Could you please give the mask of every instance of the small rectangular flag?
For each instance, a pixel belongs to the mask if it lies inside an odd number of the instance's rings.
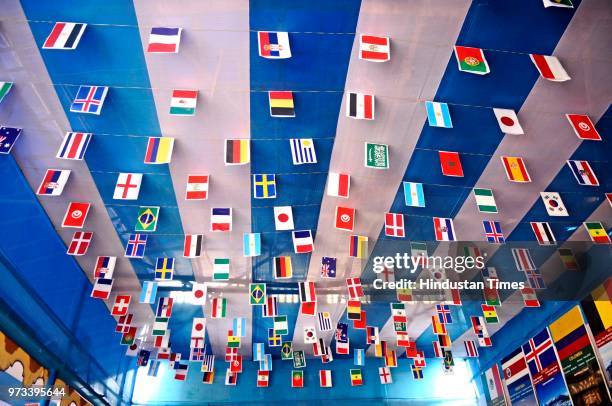
[[[522,183],[531,182],[531,180],[523,159],[524,158],[519,157],[515,157],[503,156],[501,158],[507,177],[509,181],[518,182]]]
[[[91,140],[92,135],[91,133],[73,132],[67,132],[56,155],[57,159],[79,160],[83,160],[87,148]]]
[[[504,134],[519,135],[525,134],[519,122],[515,111],[511,109],[493,108],[494,113],[498,122],[500,129]]]
[[[135,227],[135,231],[144,232],[154,232],[156,229],[159,215],[159,211],[160,207],[156,206],[140,206],[138,211],[137,222]]]
[[[593,221],[591,222],[584,222],[583,224],[587,231],[592,241],[597,244],[611,244],[611,237],[607,234],[605,229],[602,223],[598,221]]]
[[[274,271],[274,275],[275,279],[287,279],[292,277],[292,271],[291,256],[282,256],[280,257],[275,257],[273,263]]]
[[[482,49],[478,48],[459,46],[454,46],[455,54],[458,64],[459,71],[481,75],[488,74],[490,70]]]
[[[336,206],[335,213],[335,228],[340,230],[349,231],[353,231],[354,227],[355,217],[355,209],[347,207]]]
[[[157,282],[149,281],[144,281],[143,284],[141,294],[139,300],[140,303],[146,303],[150,304],[154,303],[157,295],[157,286],[158,288]]]
[[[188,175],[186,189],[185,200],[206,200],[208,196],[209,176],[207,175]]]
[[[93,298],[107,300],[110,296],[113,284],[113,279],[101,278],[97,278],[99,279],[95,279],[94,285],[92,291],[90,295]]]
[[[352,386],[360,386],[363,384],[363,380],[362,376],[361,369],[350,369],[350,373],[351,383]]]
[[[263,358],[259,363],[259,369],[263,372],[267,372],[272,371],[273,366],[272,359],[272,355],[270,354],[265,354]]]
[[[264,359],[265,353],[265,348],[264,343],[253,343],[253,352],[252,350],[253,357],[253,361],[260,361]]]
[[[311,230],[302,230],[298,231],[292,231],[292,237],[294,248],[294,252],[297,254],[304,253],[308,253],[314,251],[314,245]]]
[[[380,169],[389,169],[389,154],[388,145],[384,144],[381,144],[365,142],[365,146],[364,150],[365,154],[364,161],[365,168]]]
[[[401,238],[405,237],[404,218],[403,214],[399,213],[385,213],[385,235],[391,237],[396,237]]]
[[[579,271],[580,268],[572,250],[567,248],[558,248],[558,253],[564,266],[566,270],[573,271]]]
[[[291,387],[296,388],[303,388],[304,386],[304,382],[303,371],[301,370],[292,370],[292,376]]]
[[[13,83],[11,82],[6,82],[0,81],[0,102],[1,104],[4,98],[9,92],[11,89],[13,85]]]
[[[243,233],[243,256],[248,257],[253,257],[261,255],[261,233]]]
[[[444,304],[436,304],[436,310],[438,317],[439,322],[443,324],[451,324],[452,322],[452,315],[449,306]]]
[[[423,187],[423,183],[403,182],[403,185],[405,201],[406,206],[415,207],[425,207],[425,201]]]
[[[288,333],[288,323],[287,316],[285,315],[280,315],[282,316],[277,316],[273,318],[273,322],[274,334],[277,335],[287,335]]]
[[[246,333],[246,319],[243,317],[238,317],[233,319],[232,328],[232,330],[235,336],[241,337],[245,337]]]
[[[300,303],[307,303],[316,302],[316,293],[315,282],[309,281],[303,282],[298,282],[298,286],[299,292]]]
[[[426,101],[425,104],[429,126],[436,127],[449,128],[453,127],[448,105],[447,103],[443,103],[430,101]]]
[[[571,170],[574,176],[579,184],[585,186],[599,186],[599,182],[588,161],[572,160],[568,160],[567,163]]]
[[[292,206],[276,206],[273,208],[274,214],[275,224],[275,228],[277,231],[286,230],[293,230],[294,226],[292,210]]]
[[[198,90],[184,90],[176,89],[172,91],[172,94],[169,114],[174,115],[191,116],[195,115],[198,94]]]
[[[479,356],[478,351],[476,344],[474,340],[464,340],[464,345],[466,352],[467,357],[477,357]]]
[[[174,271],[174,258],[164,257],[156,258],[155,277],[156,280],[172,280]]]
[[[370,345],[375,344],[380,342],[379,332],[379,328],[375,326],[367,326],[366,329],[366,344]]]
[[[361,302],[358,300],[348,300],[347,303],[347,318],[350,320],[359,320],[361,317],[362,312],[361,311]]]
[[[211,231],[223,232],[227,232],[231,231],[232,227],[232,208],[211,208]]]
[[[189,235],[185,235],[184,242],[184,249],[183,256],[187,258],[196,258],[201,256],[201,249],[203,238],[203,234],[191,234]]]
[[[95,86],[81,85],[78,90],[70,107],[70,112],[100,115],[108,90],[108,86]]]
[[[143,174],[137,173],[119,173],[117,181],[114,190],[113,199],[120,200],[137,200],[139,195]]]
[[[332,387],[332,377],[331,370],[321,370],[320,369],[319,374],[320,387]]]
[[[348,99],[346,105],[346,116],[348,117],[357,119],[374,120],[375,116],[375,110],[374,97],[375,96],[361,93],[356,93],[348,92]]]
[[[154,320],[151,331],[151,335],[156,337],[158,336],[162,336],[167,335],[168,328],[169,318],[165,317],[156,317]]]
[[[130,234],[127,245],[126,244],[125,256],[129,258],[143,258],[144,256],[147,240],[148,236],[140,234]]]
[[[292,91],[270,91],[268,92],[270,111],[270,116],[275,117],[295,117],[295,113],[293,95]]]
[[[268,346],[271,347],[280,347],[282,343],[282,336],[274,332],[274,328],[268,328]]]
[[[212,300],[211,305],[211,318],[224,318],[226,317],[227,305],[227,299],[225,298],[214,297]]]
[[[348,278],[347,277],[346,282],[350,300],[355,300],[360,298],[364,296],[363,288],[361,282],[360,278],[356,277],[354,278]]]
[[[543,4],[545,8],[552,7],[569,8],[573,8],[573,5],[571,0],[543,0]]]
[[[258,370],[257,373],[257,387],[268,387],[269,383],[269,376],[270,372],[265,370]]]
[[[368,237],[366,236],[355,235],[351,235],[349,239],[349,256],[356,258],[365,259],[368,254]]]
[[[530,222],[531,227],[537,240],[539,245],[553,245],[556,243],[556,239],[548,222]]]
[[[266,298],[266,283],[249,283],[249,297],[250,305],[264,305]]]
[[[225,160],[225,165],[242,165],[250,163],[250,139],[226,139],[225,142],[225,148],[224,152]]]
[[[207,284],[203,283],[192,282],[192,287],[191,294],[189,298],[188,302],[194,305],[204,306],[206,302],[207,296]]]
[[[317,163],[316,153],[315,151],[313,139],[310,138],[306,139],[294,139],[289,140],[291,149],[293,164],[296,165],[311,163]]]
[[[540,307],[540,304],[536,293],[534,289],[530,287],[527,287],[520,290],[523,298],[525,308],[526,307]]]
[[[158,27],[152,27],[150,32],[147,50],[148,53],[178,53],[181,39],[182,28]]]
[[[499,323],[499,321],[495,307],[485,304],[481,304],[481,308],[483,313],[483,316],[486,322],[492,324]]]
[[[197,318],[193,318],[192,324],[192,328],[191,337],[195,337],[202,338],[202,340],[205,336],[206,326],[206,318],[200,317],[195,317]]]
[[[363,366],[365,363],[365,350],[363,349],[356,349],[358,348],[354,349],[354,364],[358,366]]]
[[[439,155],[442,171],[443,176],[461,177],[465,176],[464,175],[459,154],[458,152],[439,151]]]
[[[157,304],[156,311],[156,317],[161,318],[167,318],[165,319],[171,318],[174,301],[174,299],[170,297],[160,297]]]
[[[359,59],[374,62],[385,62],[390,60],[390,41],[389,37],[384,37],[362,34],[360,34],[360,44]]]
[[[505,238],[499,221],[483,220],[483,224],[485,236],[489,243],[497,244],[501,244],[505,243]]]
[[[319,330],[322,331],[331,331],[332,329],[331,316],[329,312],[320,312],[317,314]]]
[[[41,183],[37,190],[36,194],[39,195],[53,196],[57,196],[61,195],[71,173],[71,170],[48,169],[45,174]]]
[[[559,193],[555,192],[540,192],[541,197],[544,203],[546,209],[549,216],[569,216],[569,215],[561,198]]]
[[[578,138],[585,140],[592,140],[601,141],[602,139],[595,126],[591,120],[587,115],[577,114],[565,114]]]
[[[336,270],[337,258],[333,257],[327,257],[323,256],[321,259],[321,275],[320,273],[321,278],[336,278]]]
[[[553,56],[534,54],[530,54],[531,61],[533,62],[541,77],[551,81],[561,82],[570,80],[571,79],[561,64],[557,57]],[[546,2],[551,0],[543,0]],[[559,0],[563,2],[567,0]]]
[[[53,28],[43,44],[42,49],[73,50],[77,47],[83,34],[87,24],[83,23],[56,22],[53,27]]]
[[[116,263],[116,257],[106,256],[98,256],[96,262],[94,270],[94,278],[112,278],[114,270]]]
[[[443,218],[435,217],[433,218],[435,237],[437,241],[455,241],[456,239],[455,233],[454,231],[453,220],[448,218]]]
[[[62,223],[62,227],[73,228],[83,228],[86,219],[92,203],[84,202],[70,202],[63,219]]]
[[[253,197],[256,199],[263,199],[276,198],[276,183],[274,174],[253,174]]]
[[[173,150],[174,142],[174,137],[150,137],[149,136],[144,160],[144,164],[166,164],[171,162],[171,158]]]
[[[474,188],[473,191],[479,212],[486,213],[498,213],[498,209],[494,197],[492,189]]]
[[[265,304],[262,308],[262,316],[265,317],[274,317],[278,315],[278,309],[277,300],[276,296],[268,295],[267,295],[266,299]]]
[[[114,304],[111,310],[111,315],[116,316],[120,316],[127,315],[129,306],[131,301],[131,295],[117,295],[115,299]]]
[[[535,270],[536,268],[528,249],[524,248],[513,248],[511,251],[516,266],[518,271],[526,272],[525,271]]]
[[[213,263],[213,280],[229,280],[230,268],[230,258],[214,258]]]
[[[260,56],[267,59],[284,59],[291,58],[291,52],[288,33],[286,32],[277,32],[257,31],[259,55]]]
[[[348,198],[349,197],[350,183],[350,175],[347,174],[330,172],[328,176],[327,193],[328,196]]]
[[[281,351],[281,360],[293,360],[293,356],[292,343],[291,341],[286,341],[288,342],[283,342],[281,348],[280,353]]]
[[[22,129],[18,128],[6,127],[2,126],[0,129],[0,154],[9,154],[12,148],[22,131]]]
[[[234,372],[231,371],[231,368],[227,368],[226,370],[225,385],[228,386],[236,386],[237,384],[238,373]]]

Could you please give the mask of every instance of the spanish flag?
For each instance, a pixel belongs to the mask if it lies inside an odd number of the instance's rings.
[[[525,183],[532,182],[526,168],[525,164],[522,158],[518,157],[512,157],[502,156],[501,158],[509,181]]]
[[[294,103],[293,99],[293,95],[291,91],[271,91],[267,93],[269,94],[270,115],[273,117],[295,117]]]

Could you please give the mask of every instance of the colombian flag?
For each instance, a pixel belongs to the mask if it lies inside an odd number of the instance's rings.
[[[364,236],[352,235],[350,238],[349,256],[362,259],[367,257],[368,245],[368,237]]]
[[[173,147],[174,142],[174,138],[170,137],[149,137],[144,162],[146,164],[159,164],[170,163]]]

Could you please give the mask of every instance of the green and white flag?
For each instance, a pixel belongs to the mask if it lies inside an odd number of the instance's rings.
[[[197,100],[198,90],[173,90],[170,108],[170,115],[195,115]]]
[[[274,317],[274,322],[273,326],[274,330],[274,334],[279,335],[287,335],[288,333],[288,323],[287,316],[285,315],[280,315],[282,316],[278,316]]]
[[[12,87],[13,83],[11,82],[0,82],[0,104],[4,98],[8,93]]]
[[[213,262],[213,280],[229,280],[230,264],[230,258],[215,258]]]
[[[306,362],[305,355],[304,351],[298,350],[294,351],[293,352],[293,362],[294,368],[302,368],[306,367]]]
[[[365,142],[365,165],[367,168],[382,169],[389,169],[389,160],[388,145],[382,144],[371,143]]]
[[[477,205],[480,212],[487,213],[498,213],[498,211],[492,190],[491,189],[475,188],[473,189]]]

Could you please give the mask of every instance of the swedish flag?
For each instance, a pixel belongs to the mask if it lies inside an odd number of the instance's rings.
[[[254,198],[258,199],[275,198],[276,196],[276,191],[275,174],[254,174],[253,178]]]

